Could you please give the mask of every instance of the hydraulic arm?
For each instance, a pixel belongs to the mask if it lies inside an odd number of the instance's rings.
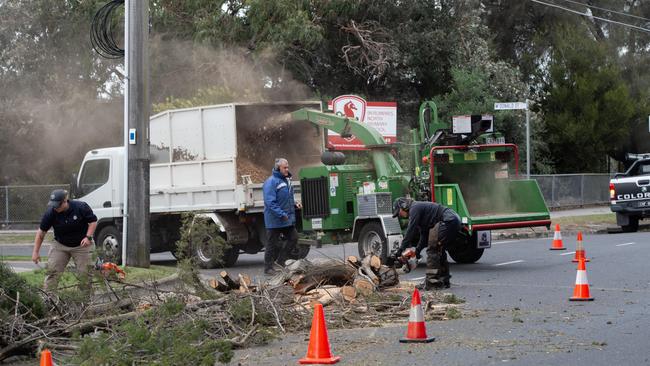
[[[291,113],[292,119],[296,120],[307,121],[340,134],[344,137],[355,136],[369,149],[372,160],[378,179],[399,176],[403,176],[404,172],[400,165],[390,152],[391,145],[387,144],[379,132],[372,127],[348,118],[304,108]]]

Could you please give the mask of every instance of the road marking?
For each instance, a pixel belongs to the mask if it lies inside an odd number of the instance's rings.
[[[423,277],[419,277],[407,279],[408,280],[414,281],[421,280],[425,278],[425,276],[421,276]]]
[[[496,264],[493,266],[501,266],[511,264],[520,263],[525,261],[523,260],[515,260],[517,261],[512,261]]]
[[[637,244],[634,242],[628,242],[630,243],[625,243],[615,245],[618,247],[632,245]]]
[[[559,254],[561,256],[569,255],[577,253],[574,251],[572,252],[570,252]]]
[[[504,241],[500,241],[492,243],[492,245],[495,245],[504,244],[517,242],[520,240],[508,240]]]

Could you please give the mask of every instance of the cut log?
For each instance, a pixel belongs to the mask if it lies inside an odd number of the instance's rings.
[[[227,271],[221,271],[220,274],[221,277],[230,290],[234,290],[239,289],[240,285],[232,279],[229,275]]]
[[[377,285],[381,282],[373,270],[370,266],[370,256],[368,256],[363,259],[362,264],[358,271],[367,277],[376,285]]]
[[[358,294],[360,294],[364,296],[368,296],[369,295],[375,291],[375,285],[370,281],[366,279],[361,277],[357,277],[354,281],[353,286]]]
[[[351,255],[347,257],[347,262],[355,268],[359,268],[359,267],[361,264],[359,260],[356,256]]]
[[[230,290],[230,288],[226,285],[220,281],[215,278],[211,279],[210,279],[209,283],[210,287],[217,290],[221,292],[226,292]]]
[[[309,272],[305,273],[299,281],[293,284],[294,290],[297,293],[304,293],[320,285],[329,285],[342,286],[351,283],[355,274],[355,269],[350,266],[339,261],[339,262],[326,266],[318,267],[314,266]]]
[[[249,276],[244,274],[239,273],[241,274],[238,274],[239,282],[240,287],[239,288],[240,292],[245,293],[251,292],[250,291],[250,285],[251,281]]]
[[[355,287],[351,286],[343,286],[341,289],[341,293],[345,301],[351,302],[352,301],[356,298],[356,291]]]
[[[333,287],[335,288],[319,289],[318,293],[323,293],[323,295],[319,297],[316,301],[320,303],[324,306],[326,306],[341,296],[341,288],[337,287]],[[314,305],[313,303],[312,306]]]
[[[371,254],[369,263],[371,268],[376,272],[379,271],[379,270],[381,266],[381,260],[378,256],[374,255],[372,255]]]

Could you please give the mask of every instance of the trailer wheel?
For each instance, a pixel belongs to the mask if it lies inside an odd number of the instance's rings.
[[[360,231],[358,245],[359,256],[363,258],[368,255],[372,254],[376,255],[380,258],[382,263],[386,263],[388,255],[388,250],[387,239],[384,234],[382,226],[379,222],[372,221],[365,224]]]
[[[104,260],[115,263],[122,263],[122,235],[118,229],[114,226],[110,225],[101,229],[96,237],[98,256]]]
[[[469,245],[459,248],[449,249],[448,252],[451,257],[456,263],[463,264],[469,264],[474,263],[480,259],[483,254],[484,250],[483,248],[477,248],[474,246]]]
[[[622,225],[621,227],[623,231],[624,232],[628,233],[633,232],[637,232],[638,230],[639,222],[639,218],[635,216],[630,216],[629,219],[629,224],[627,225]]]

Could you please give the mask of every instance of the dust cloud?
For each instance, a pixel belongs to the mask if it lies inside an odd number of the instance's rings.
[[[69,75],[70,69],[51,64],[49,68],[52,78],[62,80],[56,87],[56,91],[41,91],[39,85],[31,85],[32,90],[17,90],[14,104],[2,110],[5,120],[18,121],[18,125],[3,138],[11,143],[4,146],[3,151],[7,156],[0,171],[0,184],[42,184],[67,183],[71,174],[77,172],[85,153],[91,149],[123,145],[123,96],[106,97],[105,89],[120,90],[122,78],[116,78],[102,86],[91,80],[85,80]],[[183,98],[199,105],[235,102],[260,102],[306,100],[313,96],[308,87],[295,80],[272,53],[252,54],[245,49],[217,48],[155,36],[150,39],[150,99],[153,104]],[[253,154],[250,160],[264,166],[265,175],[269,175],[272,164],[268,165],[267,156],[295,156],[294,162],[309,161],[303,158],[303,147],[290,142],[276,149],[269,148],[269,144],[258,141],[260,146],[267,146],[265,154]],[[296,139],[302,129],[285,129],[281,127],[283,138]],[[270,129],[287,123],[267,119]],[[312,150],[305,154],[311,157]],[[272,135],[275,142],[278,135]]]

